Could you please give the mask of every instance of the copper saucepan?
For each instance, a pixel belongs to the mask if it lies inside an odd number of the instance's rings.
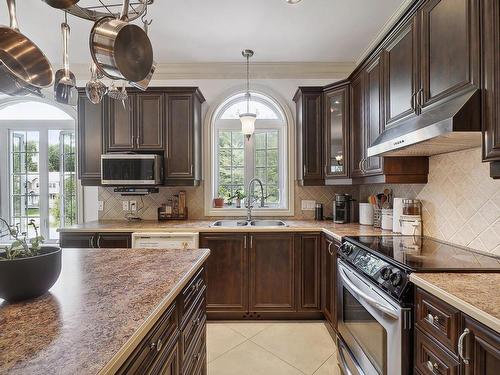
[[[7,0],[10,20],[10,27],[4,26],[0,26],[0,91],[9,95],[25,95],[30,93],[34,94],[41,95],[40,89],[48,87],[52,85],[54,80],[54,75],[52,67],[49,61],[40,49],[29,39],[19,31],[16,13],[16,7],[15,0]]]
[[[141,81],[149,75],[153,62],[153,51],[151,43],[145,31],[141,27],[128,23],[128,16],[129,0],[124,0],[122,9],[119,20],[113,17],[106,17],[102,18],[95,23],[90,34],[90,50],[92,58],[100,70],[109,78],[137,82]]]
[[[59,9],[66,9],[73,5],[75,5],[80,0],[42,0],[52,7]]]

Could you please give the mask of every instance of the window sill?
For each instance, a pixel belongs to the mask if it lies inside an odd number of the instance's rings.
[[[246,217],[247,213],[247,210],[243,208],[239,209],[235,208],[217,208],[211,207],[206,209],[205,214],[206,216],[221,217]],[[252,217],[285,217],[294,216],[293,209],[265,209],[254,208],[252,211]]]

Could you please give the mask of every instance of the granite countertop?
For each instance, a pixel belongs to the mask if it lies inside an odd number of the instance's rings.
[[[169,231],[176,232],[182,231],[205,232],[320,232],[322,231],[340,240],[343,236],[370,235],[389,235],[394,234],[390,231],[385,231],[369,226],[360,225],[356,223],[344,224],[335,224],[331,221],[310,221],[289,220],[283,219],[289,225],[285,227],[253,227],[249,226],[241,227],[209,227],[215,220],[197,220],[175,221],[150,221],[130,222],[117,220],[105,221],[95,221],[68,227],[59,229],[60,232],[153,232]]]
[[[410,275],[410,280],[416,285],[427,291],[499,333],[500,333],[500,294],[498,290],[500,283],[500,273],[414,273]]]
[[[0,374],[93,374],[111,371],[120,366],[207,258],[211,251],[205,249],[187,250],[134,249],[64,249],[62,272],[60,278],[48,294],[31,301],[9,304],[0,299]]]

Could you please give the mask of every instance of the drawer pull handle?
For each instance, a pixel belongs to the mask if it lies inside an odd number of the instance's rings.
[[[438,370],[439,366],[438,363],[432,363],[430,360],[426,362],[427,367],[430,372],[433,373],[436,371],[434,370]]]
[[[153,341],[150,345],[150,349],[153,350],[156,348],[156,350],[158,353],[161,349],[163,345],[161,338],[159,338],[156,343],[154,342]]]
[[[463,361],[465,365],[468,365],[469,363],[469,359],[465,358],[464,355],[464,340],[465,338],[470,332],[468,328],[465,328],[463,332],[460,336],[458,340],[458,352],[459,356]]]
[[[433,316],[432,314],[428,314],[426,318],[429,323],[433,325],[436,325],[439,321],[439,317],[436,315]]]
[[[193,324],[193,325],[198,326],[200,325],[200,319],[198,318],[196,318],[192,320]]]

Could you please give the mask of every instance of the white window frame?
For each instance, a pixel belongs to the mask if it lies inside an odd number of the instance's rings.
[[[280,192],[280,199],[285,203],[283,208],[275,207],[259,208],[257,203],[252,211],[254,216],[294,216],[294,210],[294,141],[294,124],[293,117],[287,105],[275,94],[268,89],[259,87],[250,91],[265,96],[267,100],[260,100],[259,96],[254,96],[251,100],[258,100],[268,104],[267,99],[279,110],[278,119],[271,119],[267,120],[257,119],[256,130],[279,129],[280,154],[279,161],[280,186],[285,187]],[[241,121],[234,119],[220,119],[221,114],[236,101],[242,100],[239,98],[227,100],[245,92],[241,89],[233,89],[225,95],[209,110],[205,119],[204,154],[210,156],[205,159],[205,201],[205,216],[221,216],[238,217],[247,215],[244,207],[239,209],[230,207],[218,208],[213,207],[213,200],[218,184],[216,170],[216,166],[218,162],[217,148],[218,140],[218,129],[237,130],[241,129]],[[245,160],[253,160],[245,163],[245,176],[254,176],[253,147],[246,147],[245,153]]]

